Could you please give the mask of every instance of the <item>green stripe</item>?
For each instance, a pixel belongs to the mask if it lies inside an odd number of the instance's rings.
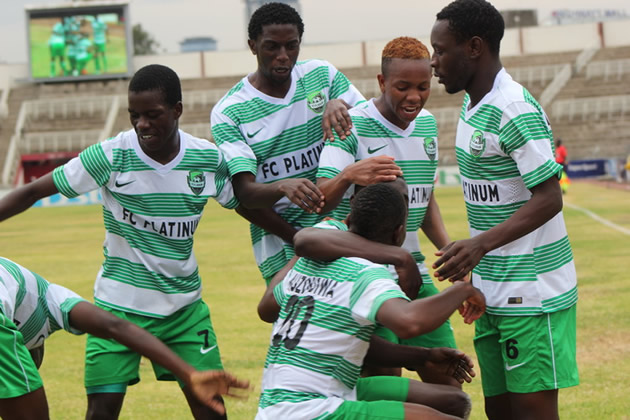
[[[266,389],[261,394],[259,402],[259,407],[263,409],[276,404],[285,402],[292,403],[296,403],[313,400],[314,399],[326,399],[327,397],[321,394],[304,392],[291,391],[283,389]]]
[[[103,277],[138,288],[158,291],[165,294],[179,294],[193,292],[199,289],[201,285],[197,267],[191,275],[184,277],[167,277],[159,273],[147,270],[146,265],[131,262],[122,258],[116,257],[106,256],[103,266]]]
[[[56,187],[61,194],[69,198],[73,198],[78,196],[78,194],[70,185],[67,179],[63,170],[63,166],[59,166],[53,170],[53,181]]]
[[[529,281],[533,282],[537,280],[534,262],[534,256],[531,254],[520,255],[504,256],[488,255],[484,256],[477,266],[473,270],[474,273],[482,277],[483,280],[497,282],[516,282]]]
[[[562,165],[561,165],[550,159],[542,165],[537,168],[533,171],[522,175],[523,180],[527,188],[530,189],[533,187],[554,176],[560,177],[562,170]]]
[[[495,226],[505,221],[526,203],[525,201],[502,205],[496,205],[492,206],[473,204],[467,202],[465,203],[467,211],[469,223],[471,228],[482,231],[486,231]]]
[[[18,285],[18,290],[16,296],[15,308],[20,306],[26,294],[26,281],[18,265],[11,261],[7,259],[0,257],[0,266],[7,270],[17,283]]]
[[[112,169],[112,167],[103,149],[101,144],[95,144],[90,146],[83,151],[79,155],[81,162],[86,170],[98,185],[101,186],[105,185],[109,180]]]
[[[184,217],[197,216],[201,214],[210,196],[206,195],[197,196],[193,194],[173,193],[158,193],[131,195],[110,191],[115,200],[123,207],[136,214],[154,217]]]
[[[515,161],[510,156],[492,156],[476,158],[457,146],[456,149],[456,157],[461,175],[469,179],[476,180],[489,180],[489,181],[506,179],[518,177],[521,175]]]
[[[544,140],[549,141],[551,134],[546,123],[542,119],[542,115],[535,113],[525,113],[517,116],[504,125],[499,136],[499,145],[506,154],[510,155],[516,150],[524,146],[529,141]]]
[[[537,273],[546,273],[558,269],[573,260],[573,256],[570,244],[567,235],[565,237],[555,242],[542,246],[534,248],[534,258]]]
[[[544,300],[542,302],[543,312],[552,312],[568,308],[572,306],[577,302],[578,298],[578,294],[577,287],[575,287],[570,290],[560,295],[550,299]]]

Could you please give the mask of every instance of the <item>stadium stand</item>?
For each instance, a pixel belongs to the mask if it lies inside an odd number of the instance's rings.
[[[571,151],[571,159],[598,157],[622,157],[628,154],[630,131],[630,47],[602,48],[603,49],[503,57],[503,64],[516,80],[523,84],[537,98],[549,101],[544,107],[549,115],[556,137],[562,137]],[[0,120],[0,164],[4,165],[1,182],[6,186],[14,184],[20,155],[56,152],[78,152],[90,144],[101,140],[129,127],[126,105],[127,80],[36,85],[24,83],[10,90],[7,101],[7,116]],[[210,139],[209,112],[218,101],[242,76],[182,79],[185,110],[181,120],[181,127],[194,135]],[[434,80],[431,96],[426,106],[437,118],[440,134],[440,164],[446,165],[455,164],[454,151],[455,126],[459,115],[463,93],[450,95]],[[341,69],[368,99],[381,94],[375,76],[379,71],[378,65]]]

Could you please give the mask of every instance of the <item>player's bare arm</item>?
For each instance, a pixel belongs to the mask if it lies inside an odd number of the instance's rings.
[[[323,211],[325,212],[334,209],[341,201],[346,190],[353,184],[364,186],[382,182],[394,181],[398,176],[402,176],[402,170],[395,162],[393,157],[389,156],[377,156],[361,160],[350,165],[345,168],[336,176],[332,178],[318,178],[317,185],[327,199]]]
[[[219,395],[235,395],[231,388],[248,388],[250,382],[239,380],[227,373],[219,371],[198,371],[176,355],[167,346],[154,336],[145,330],[129,322],[115,316],[87,302],[80,302],[73,307],[69,314],[70,324],[77,329],[99,337],[113,339],[168,369],[186,384],[200,401],[220,413],[226,412],[223,404],[213,398]]]
[[[347,110],[353,107],[342,99],[330,99],[327,104],[322,119],[322,127],[324,138],[334,142],[333,128],[341,140],[345,140],[346,136],[350,135],[352,124],[351,118]]]
[[[250,173],[242,172],[233,176],[232,182],[235,194],[242,206],[249,209],[271,207],[280,199],[285,196],[292,202],[308,212],[313,213],[320,213],[324,203],[324,196],[314,183],[307,179],[303,178],[289,178],[265,184],[256,182],[254,175]]]
[[[247,209],[241,206],[236,208],[236,212],[251,223],[260,227],[266,231],[279,237],[287,243],[292,244],[293,242],[293,237],[297,231],[297,229],[287,222],[277,213],[270,208],[258,209]]]
[[[408,338],[415,337],[433,330],[440,326],[465,301],[472,302],[478,309],[470,314],[463,320],[467,323],[471,323],[482,315],[485,310],[485,299],[482,293],[468,282],[457,282],[439,294],[410,302],[399,299],[389,299],[383,303],[377,313],[377,320],[382,324],[393,331],[399,338]]]
[[[400,247],[380,243],[368,240],[359,235],[350,232],[331,229],[306,228],[299,231],[294,237],[294,247],[297,255],[325,261],[331,261],[343,257],[360,257],[379,264],[389,264],[395,266],[399,279],[399,284],[401,288],[410,299],[415,299],[421,284],[421,276],[415,261],[409,252]]]
[[[40,199],[50,196],[59,192],[53,181],[52,173],[49,173],[32,182],[15,189],[6,195],[0,202],[0,220],[4,220],[28,209],[36,202]]]
[[[509,243],[537,229],[552,218],[562,210],[562,195],[558,179],[554,176],[531,188],[532,197],[507,220],[493,227],[487,231],[472,238],[451,242],[435,254],[439,257],[432,266],[436,270],[434,274],[440,281],[447,279],[457,280],[461,279],[477,265],[483,256],[492,250]]]
[[[278,304],[273,294],[273,291],[276,285],[280,283],[295,264],[299,258],[298,256],[294,256],[281,270],[276,273],[268,285],[258,306],[258,312],[260,319],[271,324],[276,321],[278,317],[281,308]]]

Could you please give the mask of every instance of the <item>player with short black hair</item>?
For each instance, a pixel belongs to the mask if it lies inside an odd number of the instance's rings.
[[[257,59],[257,69],[238,82],[211,111],[211,126],[213,138],[225,155],[235,193],[241,203],[240,214],[251,222],[251,234],[256,262],[266,283],[293,257],[292,239],[298,229],[311,226],[321,220],[321,211],[325,198],[315,184],[315,176],[324,137],[331,137],[333,128],[341,133],[348,132],[351,122],[346,109],[366,101],[344,75],[328,62],[321,60],[298,61],[304,26],[298,13],[289,5],[282,3],[268,3],[256,10],[250,19],[248,46]],[[267,207],[257,212],[251,208]]]
[[[264,26],[276,24],[283,25],[295,25],[301,40],[304,32],[304,24],[301,17],[297,11],[293,8],[284,3],[271,2],[261,5],[251,16],[248,26],[248,40],[256,40],[262,34]]]
[[[89,191],[100,190],[103,206],[103,216],[106,232],[103,250],[104,260],[95,283],[95,303],[105,310],[133,322],[154,334],[196,369],[222,369],[222,363],[208,307],[201,298],[201,280],[196,259],[193,252],[193,236],[208,200],[212,198],[228,209],[237,208],[238,202],[234,195],[222,153],[214,144],[179,130],[179,119],[183,111],[179,78],[173,70],[160,64],[139,69],[132,79],[128,92],[128,110],[132,129],[85,149],[75,158],[46,175],[11,192],[0,200],[0,221],[27,209],[39,199],[58,193],[70,198]],[[87,340],[85,382],[88,399],[87,418],[117,418],[122,406],[127,386],[139,382],[140,355],[121,344],[90,335]],[[196,400],[183,383],[182,389],[195,418],[224,418]],[[156,364],[154,368],[158,380],[176,380],[172,373]]]
[[[436,77],[449,94],[465,90],[456,136],[457,158],[466,205],[471,238],[450,243],[438,251],[434,265],[436,278],[457,281],[472,272],[472,283],[483,291],[488,301],[487,312],[475,324],[475,346],[481,370],[486,412],[490,419],[558,419],[558,389],[579,384],[576,356],[576,324],[577,280],[571,247],[562,213],[562,194],[559,183],[562,166],[554,161],[552,131],[544,110],[525,88],[513,80],[500,63],[498,44],[504,29],[501,13],[484,0],[456,0],[439,12],[430,37],[434,52],[431,63]]]

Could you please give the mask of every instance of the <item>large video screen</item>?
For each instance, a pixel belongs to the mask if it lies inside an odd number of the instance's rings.
[[[124,77],[132,74],[131,63],[132,52],[131,25],[128,19],[128,6],[127,2],[107,1],[78,5],[74,3],[48,7],[26,8],[30,73],[32,81],[58,81],[107,79]]]

